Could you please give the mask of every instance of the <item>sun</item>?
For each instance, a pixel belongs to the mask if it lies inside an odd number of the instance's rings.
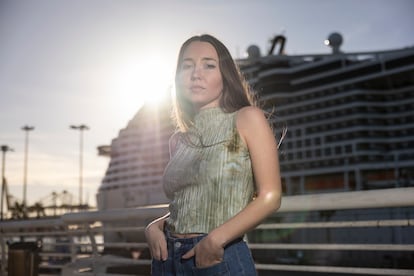
[[[139,86],[143,88],[143,92],[142,96],[145,103],[156,103],[164,99],[169,90],[170,90],[173,83],[173,74],[171,70],[171,66],[167,66],[169,65],[159,57],[154,57],[154,56],[143,61],[140,65],[140,72],[138,72],[141,84]]]
[[[170,92],[173,85],[174,71],[172,60],[157,54],[127,59],[116,68],[114,76],[112,76],[112,87],[113,99],[120,108],[120,112],[127,113],[130,117],[137,112],[138,109],[146,103],[151,104],[159,104]]]

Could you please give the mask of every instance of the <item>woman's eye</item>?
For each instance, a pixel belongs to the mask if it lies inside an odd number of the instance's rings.
[[[182,70],[191,69],[193,66],[193,64],[187,63],[183,63],[181,67]]]
[[[214,64],[207,64],[204,66],[208,69],[215,69],[216,67],[216,65]]]

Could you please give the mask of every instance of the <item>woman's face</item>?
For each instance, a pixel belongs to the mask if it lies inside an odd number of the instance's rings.
[[[195,41],[190,43],[184,51],[180,67],[178,73],[177,84],[184,97],[190,102],[191,102],[196,110],[219,106],[219,104],[223,89],[223,82],[219,64],[219,60],[218,55],[214,47],[210,43],[206,42]]]

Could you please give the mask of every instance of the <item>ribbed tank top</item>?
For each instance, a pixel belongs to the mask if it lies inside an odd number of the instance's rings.
[[[202,110],[194,117],[194,125],[185,133],[180,133],[175,151],[164,172],[163,183],[165,192],[170,201],[169,207],[170,215],[166,222],[167,229],[172,232],[181,234],[190,233],[208,233],[242,210],[253,199],[254,189],[253,176],[249,152],[245,144],[241,139],[236,127],[236,113],[225,113],[218,107]]]

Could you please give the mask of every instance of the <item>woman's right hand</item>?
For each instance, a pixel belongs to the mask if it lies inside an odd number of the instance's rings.
[[[145,234],[146,238],[152,257],[153,258],[157,260],[163,261],[167,260],[168,257],[167,244],[165,235],[163,231],[163,227],[164,221],[160,220],[162,221],[156,221],[147,226],[145,230]]]

